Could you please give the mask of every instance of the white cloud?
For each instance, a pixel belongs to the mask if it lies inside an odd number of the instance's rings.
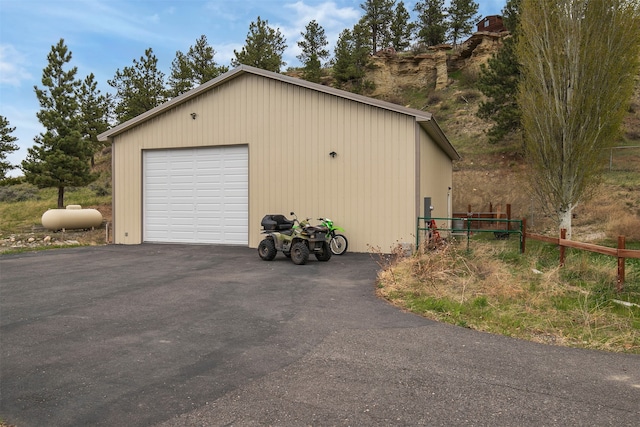
[[[228,22],[234,22],[238,21],[239,17],[236,13],[232,12],[232,10],[227,4],[214,1],[209,1],[205,6],[206,10],[211,11],[216,20],[222,20]]]
[[[161,16],[156,13],[151,13],[146,9],[137,9],[135,3],[99,1],[78,2],[75,7],[60,8],[58,4],[41,4],[37,11],[35,18],[43,21],[58,20],[61,27],[66,27],[78,34],[98,34],[107,35],[112,38],[118,38],[151,44],[167,39],[162,33],[156,31],[156,27],[161,23]],[[72,0],[68,0],[68,4],[74,2]]]
[[[215,53],[215,62],[220,65],[226,65],[230,66],[231,60],[235,58],[234,50],[239,51],[243,48],[244,43],[237,42],[239,43],[216,44],[214,47]]]
[[[228,30],[233,29],[233,41],[228,37],[226,41],[222,34],[218,35],[218,42],[212,40],[216,51],[216,62],[228,64],[235,56],[232,51],[241,49],[244,44],[246,35],[249,29],[249,21],[254,22],[258,16],[267,21],[270,27],[278,29],[286,40],[288,46],[283,55],[284,59],[288,66],[298,66],[299,62],[296,57],[300,52],[296,42],[302,39],[301,33],[305,31],[306,25],[313,20],[317,21],[323,28],[329,44],[328,48],[332,51],[340,33],[343,29],[352,27],[360,18],[362,10],[349,6],[340,6],[333,0],[322,1],[312,0],[300,0],[283,4],[273,7],[276,2],[250,0],[240,3],[229,4],[211,0],[206,5],[206,9],[214,18],[213,24],[224,20]]]
[[[310,21],[315,20],[327,30],[331,30],[342,29],[353,26],[361,16],[361,10],[350,7],[338,7],[335,2],[329,1],[315,5],[309,5],[300,0],[295,3],[287,4],[283,8],[292,10],[294,14],[293,20],[298,26],[302,30]]]
[[[7,44],[0,45],[0,85],[20,86],[22,81],[33,79],[31,75],[26,69],[26,61],[23,55],[11,45]]]
[[[157,13],[152,15],[151,15],[147,17],[146,18],[145,20],[149,22],[156,23],[160,22],[160,17]]]

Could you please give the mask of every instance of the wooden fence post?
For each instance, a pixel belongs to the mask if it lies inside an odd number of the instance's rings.
[[[565,263],[565,257],[566,247],[561,244],[563,243],[559,242],[560,244],[560,267],[564,267]],[[560,239],[564,240],[565,238],[566,240],[566,228],[565,230],[564,228],[560,230]]]
[[[617,291],[620,292],[623,290],[625,279],[625,257],[618,257],[618,263],[617,286]],[[625,236],[618,236],[618,249],[625,249],[626,244],[625,240]]]

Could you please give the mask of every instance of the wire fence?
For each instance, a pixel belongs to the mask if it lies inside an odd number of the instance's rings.
[[[493,234],[496,239],[501,240],[508,239],[510,235],[517,235],[520,243],[520,251],[524,252],[524,229],[523,220],[518,220],[498,218],[463,217],[443,218],[418,217],[416,228],[416,248],[420,247],[422,242],[443,237],[441,233],[459,237],[466,238],[467,244],[469,250],[470,240],[474,234],[487,233]]]
[[[619,146],[609,149],[608,158],[609,162],[608,167],[609,171],[630,172],[638,171],[638,166],[640,163],[640,146]]]

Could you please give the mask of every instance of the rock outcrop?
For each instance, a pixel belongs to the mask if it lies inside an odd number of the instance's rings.
[[[432,53],[422,54],[414,56],[392,54],[376,55],[371,58],[371,67],[367,72],[366,79],[375,84],[375,91],[369,95],[374,97],[382,95],[388,95],[393,93],[397,90],[408,87],[433,87],[437,82],[442,80],[442,76],[438,76],[444,71],[446,82],[446,53],[439,51]]]
[[[483,64],[500,48],[503,39],[508,33],[477,32],[459,47],[443,46],[429,49],[427,53],[413,55],[406,53],[397,53],[392,49],[386,49],[375,54],[371,59],[371,68],[367,72],[366,79],[374,84],[375,88],[369,95],[374,97],[391,95],[400,90],[413,87],[443,89],[449,84],[449,73],[465,68],[470,70],[477,69]]]

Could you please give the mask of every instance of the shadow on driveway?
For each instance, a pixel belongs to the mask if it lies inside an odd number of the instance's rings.
[[[280,254],[273,262],[261,262],[255,250],[239,246],[142,245],[65,249],[0,257],[0,418],[19,427],[50,425],[60,426],[317,425],[636,425],[640,414],[640,357],[554,347],[514,340],[436,323],[398,310],[373,296],[377,265],[367,254],[348,254],[323,263],[313,260],[298,267]]]

